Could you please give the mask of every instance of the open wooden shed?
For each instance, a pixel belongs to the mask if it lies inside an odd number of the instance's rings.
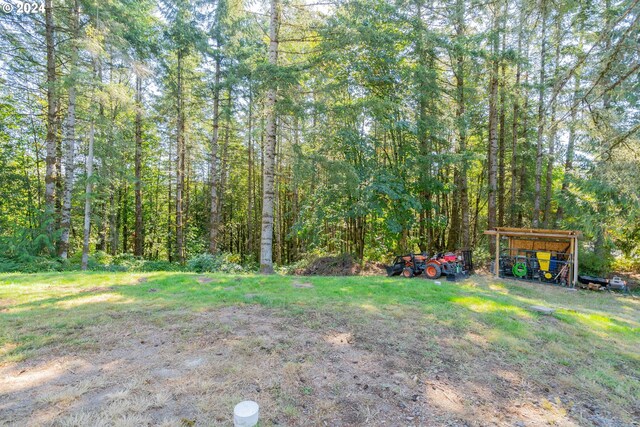
[[[502,245],[502,251],[511,256],[515,256],[521,251],[542,251],[567,254],[570,258],[570,272],[569,274],[571,286],[576,286],[578,279],[578,239],[583,236],[580,231],[519,228],[498,227],[485,231],[485,235],[495,236],[496,240],[496,244],[494,268],[493,275],[499,275],[499,270],[501,251],[501,239],[507,239],[507,246]]]

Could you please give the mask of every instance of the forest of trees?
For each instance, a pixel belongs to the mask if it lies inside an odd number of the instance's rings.
[[[356,259],[386,261],[393,252],[428,251],[469,247],[486,254],[491,243],[482,232],[498,225],[582,230],[588,267],[603,272],[615,257],[640,264],[640,5],[638,0],[250,0],[41,0],[28,12],[10,0],[11,12],[0,14],[0,257],[3,262],[49,257],[85,265],[95,254],[125,255],[179,263],[206,252],[237,254],[240,262],[258,264],[263,272],[317,254],[351,253]]]

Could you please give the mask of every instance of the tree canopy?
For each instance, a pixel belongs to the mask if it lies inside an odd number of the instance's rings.
[[[471,246],[481,257],[491,243],[481,232],[495,225],[579,229],[585,234],[585,269],[604,273],[616,257],[640,265],[640,5],[637,0],[601,0],[552,2],[548,0],[334,0],[206,1],[196,0],[43,0],[43,7],[28,13],[16,9],[0,17],[0,257],[7,263],[39,257],[79,260],[84,249],[85,257],[124,254],[179,263],[206,252],[235,254],[241,263],[261,264],[264,272],[318,253],[350,253],[360,260],[386,260],[395,252],[448,250]]]

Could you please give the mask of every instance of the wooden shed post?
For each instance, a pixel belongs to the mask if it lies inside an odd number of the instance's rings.
[[[574,254],[573,281],[572,286],[576,287],[578,280],[578,238],[574,236],[573,240]]]
[[[500,237],[500,233],[496,233],[496,249],[495,256],[494,271],[494,275],[497,276],[499,275],[499,265]]]

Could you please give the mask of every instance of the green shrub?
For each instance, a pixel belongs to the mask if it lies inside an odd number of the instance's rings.
[[[640,256],[636,255],[637,256],[628,256],[630,257],[623,256],[615,258],[612,265],[613,271],[620,272],[640,272]]]
[[[161,261],[157,260],[155,261],[151,260],[143,261],[141,265],[139,265],[137,271],[145,272],[160,271],[180,271],[184,269],[180,264],[174,263],[167,261]]]
[[[311,256],[306,256],[299,260],[291,264],[279,266],[276,267],[276,271],[282,274],[291,275],[296,274],[297,271],[301,271],[307,268],[317,257],[315,255]]]
[[[136,257],[130,253],[123,253],[117,255],[113,257],[111,264],[113,266],[121,267],[125,269],[125,271],[134,271],[145,261],[141,258]]]
[[[141,272],[164,271],[180,271],[184,268],[178,264],[162,260],[146,260],[128,253],[114,256],[110,255],[103,251],[98,251],[89,255],[87,266],[88,270],[95,271],[120,272]],[[81,268],[81,260],[82,254],[79,252],[69,259],[70,264],[73,269],[77,270]]]
[[[59,258],[53,258],[37,256],[33,256],[24,254],[14,257],[0,257],[0,273],[19,272],[28,273],[62,271],[69,269],[69,263]]]
[[[16,272],[20,271],[21,264],[19,263],[15,260],[10,258],[0,257],[0,273],[5,273]]]
[[[489,264],[493,259],[494,255],[489,253],[489,249],[485,245],[481,245],[483,246],[476,247],[473,251],[472,255],[474,266],[479,267]]]
[[[89,255],[89,261],[93,260],[96,264],[103,265],[105,265],[112,264],[113,260],[113,256],[103,251],[97,251],[94,253]],[[77,253],[81,256],[81,251]]]
[[[192,258],[186,263],[187,270],[200,273],[203,272],[214,272],[237,273],[247,271],[244,267],[237,263],[230,260],[236,259],[232,254],[222,254],[212,255],[208,253],[203,253]]]
[[[103,270],[105,266],[111,263],[111,256],[102,251],[99,251],[93,254],[89,254],[87,266],[89,270],[94,270],[98,271]],[[81,268],[82,262],[82,253],[83,252],[79,251],[69,258],[68,261],[71,269],[77,270]]]
[[[613,260],[613,256],[604,256],[606,257],[598,256],[594,251],[586,250],[581,251],[583,252],[579,252],[579,273],[582,274],[598,276],[605,276],[612,270]]]

